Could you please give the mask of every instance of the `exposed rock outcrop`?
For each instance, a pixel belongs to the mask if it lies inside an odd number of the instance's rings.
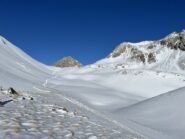
[[[118,57],[119,56],[127,50],[125,49],[132,48],[132,45],[125,43],[123,45],[121,44],[114,49],[113,53],[112,53],[107,57]]]
[[[161,45],[165,45],[169,47],[170,48],[175,49],[179,49],[185,51],[185,30],[182,30],[184,31],[178,33],[176,32],[172,33],[169,35],[165,37],[165,38],[160,41]]]
[[[164,38],[160,40],[156,41],[146,41],[138,43],[130,43],[128,42],[122,43],[114,49],[112,53],[110,54],[109,54],[108,58],[113,58],[121,56],[125,59],[129,60],[129,62],[139,62],[144,64],[148,63],[149,64],[155,63],[157,61],[156,54],[157,53],[160,51],[160,48],[172,48],[170,49],[185,51],[185,30],[181,30],[183,31],[179,32],[180,33],[174,32],[170,34]]]
[[[141,62],[145,63],[145,56],[142,51],[141,51],[136,48],[132,48],[131,51],[131,59],[133,59],[139,62]]]
[[[65,57],[60,60],[54,64],[54,66],[59,67],[82,67],[82,64],[78,61],[70,56],[66,56],[68,57]]]
[[[148,55],[148,59],[147,59],[149,64],[152,63],[156,62],[156,58],[154,54],[155,53],[149,53]]]

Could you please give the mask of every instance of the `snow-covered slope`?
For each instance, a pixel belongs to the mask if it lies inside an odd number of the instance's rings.
[[[85,90],[77,94],[72,92],[71,96],[81,99],[88,97],[87,103],[97,106],[101,104],[106,106],[107,101],[111,105],[117,106],[118,105],[129,105],[143,99],[161,94],[172,90],[184,86],[185,78],[183,69],[179,65],[179,60],[181,65],[185,56],[185,52],[179,49],[177,50],[171,49],[164,45],[164,41],[169,42],[174,38],[180,35],[177,33],[173,33],[160,41],[147,41],[139,43],[124,43],[119,46],[106,58],[97,62],[97,63],[80,68],[66,68],[62,69],[46,66],[34,60],[18,48],[2,37],[0,39],[0,47],[1,51],[0,56],[1,60],[0,63],[1,67],[0,82],[3,87],[7,87],[11,86],[18,89],[35,90],[48,90],[45,88],[59,88],[59,90],[63,89],[63,86],[78,86],[80,91],[81,86],[90,89],[94,88],[101,91],[95,91],[98,93],[87,94]],[[102,97],[96,97],[101,94]],[[184,33],[183,30],[180,34]],[[122,102],[121,104],[117,102]]]
[[[46,105],[54,105],[55,101],[59,107],[60,103],[60,100],[64,100],[61,103],[75,109],[81,109],[83,115],[86,111],[88,116],[92,114],[91,118],[98,122],[100,121],[100,116],[105,122],[109,121],[113,127],[119,127],[120,136],[127,134],[132,137],[140,137],[139,133],[152,138],[184,137],[184,134],[180,131],[185,129],[182,125],[178,128],[176,123],[177,131],[173,128],[164,128],[170,125],[169,120],[163,121],[160,119],[158,120],[153,117],[147,112],[145,114],[145,107],[149,111],[153,106],[156,101],[156,107],[163,106],[162,109],[169,114],[168,111],[170,105],[166,105],[171,101],[180,108],[176,116],[173,116],[172,119],[179,118],[178,122],[180,125],[180,112],[182,101],[178,101],[181,95],[168,97],[166,95],[157,97],[161,101],[157,102],[155,98],[141,103],[137,103],[150,98],[165,93],[184,86],[185,80],[184,68],[185,54],[184,48],[185,44],[184,37],[185,31],[178,33],[173,33],[161,40],[157,41],[147,41],[139,43],[123,43],[119,46],[106,58],[99,61],[94,64],[83,67],[63,68],[63,69],[42,64],[33,59],[18,48],[2,37],[0,37],[0,85],[4,88],[12,87],[16,89],[27,93],[33,95],[37,103],[33,104],[29,102],[28,106],[31,119],[32,121],[35,116],[37,117],[39,112],[35,114],[33,107],[38,107],[38,111]],[[18,115],[28,111],[21,110],[23,104],[23,107],[27,107],[27,103],[23,103],[18,100],[16,100],[20,111]],[[163,114],[162,119],[168,114],[164,113],[160,111],[151,111],[155,117]],[[134,111],[146,117],[146,121],[134,116]],[[15,107],[10,101],[10,108],[8,108],[13,114]],[[56,112],[54,120],[59,119],[60,113]],[[129,115],[134,120],[135,122],[128,120]],[[109,137],[113,138],[117,136],[111,134]],[[45,115],[49,107],[46,111],[42,111]],[[163,105],[163,99],[166,99]],[[69,118],[71,115],[65,115]],[[16,115],[12,115],[14,119]],[[116,121],[120,119],[120,123]],[[88,128],[92,129],[92,125]],[[129,130],[128,125],[131,125]],[[147,130],[147,133],[142,131]],[[151,116],[151,121],[149,120]]]
[[[0,85],[4,88],[12,87],[19,90],[33,91],[37,91],[45,93],[50,92],[50,89],[54,89],[58,91],[66,91],[66,95],[67,95],[83,102],[88,105],[104,109],[108,106],[112,106],[107,110],[111,110],[114,106],[114,108],[119,108],[120,106],[124,106],[135,103],[144,98],[114,89],[108,88],[94,82],[88,82],[85,80],[79,78],[75,79],[69,79],[64,76],[68,72],[64,71],[69,69],[62,70],[61,68],[51,67],[42,64],[36,61],[30,57],[18,48],[5,39],[6,38],[0,37],[0,50],[1,48],[0,55]],[[73,72],[76,69],[74,68]],[[78,69],[80,68],[75,68]],[[90,70],[92,69],[87,69]]]
[[[36,61],[26,54],[21,50],[2,37],[0,37],[0,85],[4,87],[11,87],[9,86],[22,90],[29,90],[33,88],[35,85],[35,87],[42,84],[43,80],[44,80],[50,76],[52,71],[46,66]]]
[[[184,139],[185,137],[185,131],[184,133],[185,125],[185,118],[184,120],[185,114],[184,106],[185,104],[185,88],[181,88],[174,91],[163,94],[158,96],[138,103],[134,105],[130,106],[126,108],[116,110],[117,115],[119,120],[121,121],[124,119],[126,119],[132,122],[141,126],[140,131],[146,133],[142,133],[147,135],[146,130],[144,132],[144,128],[148,128],[157,132],[168,135],[175,139]],[[155,135],[154,138],[156,138]]]
[[[4,139],[17,138],[23,138],[27,139],[34,138],[65,138],[63,139],[74,138],[94,139],[99,138],[121,138],[123,137],[127,139],[132,138],[141,138],[141,136],[129,129],[118,124],[109,117],[105,116],[104,112],[119,108],[120,106],[124,106],[135,103],[144,98],[132,95],[125,92],[125,93],[110,88],[106,88],[98,84],[78,79],[67,79],[61,75],[62,70],[59,68],[46,66],[34,60],[18,48],[2,37],[0,37],[0,86],[2,87],[0,93],[0,104],[1,108],[0,119],[1,126],[0,131],[0,138]],[[5,90],[10,87],[12,87],[20,93],[14,96]],[[30,100],[28,96],[31,96],[35,99]],[[67,110],[62,109],[67,106]]]
[[[125,93],[146,98],[152,97],[184,86],[185,81],[185,77],[183,74],[175,73],[170,73],[159,71],[148,70],[142,69],[122,69],[118,68],[98,67],[91,67],[95,65],[90,65],[92,66],[87,66],[83,68],[73,68],[69,69],[69,68],[58,71],[58,72],[61,76],[69,81],[74,81],[74,80],[78,81],[82,81],[87,83],[99,85],[104,87],[105,88],[114,89],[115,91],[111,93],[115,96],[115,92],[118,91],[122,94],[124,95]],[[62,82],[57,83],[62,85]]]
[[[7,100],[0,94],[0,105],[5,107],[1,110],[0,119],[1,125],[0,132],[2,136],[0,138],[4,138],[21,137],[28,138],[35,137],[33,138],[51,137],[50,131],[54,138],[69,138],[73,137],[92,138],[103,138],[103,136],[109,138],[119,138],[121,137],[130,138],[131,136],[140,138],[138,134],[133,131],[130,132],[129,130],[118,125],[114,121],[103,115],[101,113],[115,109],[120,108],[120,106],[126,106],[137,102],[143,98],[132,95],[101,86],[97,84],[78,79],[76,80],[64,78],[60,72],[63,71],[59,68],[46,66],[34,60],[18,48],[2,37],[0,39],[0,86],[4,89],[11,87],[20,91],[23,96],[16,98],[18,97],[9,98],[7,93]],[[65,114],[61,113],[61,106],[63,107],[72,108],[72,115],[67,113]],[[23,94],[28,94],[34,97],[34,101],[27,103],[27,99]],[[83,114],[81,118],[73,113],[77,111]],[[100,114],[94,109],[101,110]],[[49,124],[42,124],[51,121],[53,121]],[[21,117],[18,115],[26,115],[26,117]],[[7,119],[11,124],[6,124]],[[57,108],[54,112],[52,107]],[[59,122],[63,123],[61,128]],[[102,134],[105,130],[107,130],[105,134]],[[80,129],[82,131],[77,131],[76,129]],[[75,122],[79,119],[79,123]],[[102,127],[110,127],[109,129]],[[85,117],[85,122],[82,118]],[[107,125],[103,124],[107,122]],[[75,128],[76,124],[78,128]],[[60,130],[60,135],[58,132]],[[51,114],[47,113],[51,112]]]

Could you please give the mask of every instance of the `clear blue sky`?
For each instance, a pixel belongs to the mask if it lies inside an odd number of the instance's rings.
[[[0,34],[22,49],[34,58],[46,64],[52,64],[64,56],[70,55],[82,62],[84,64],[92,63],[106,56],[120,43],[126,41],[138,42],[144,40],[154,40],[159,39],[174,31],[179,31],[185,28],[185,0],[0,0]]]

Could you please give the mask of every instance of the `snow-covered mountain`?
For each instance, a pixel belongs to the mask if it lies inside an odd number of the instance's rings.
[[[2,138],[6,138],[11,133],[20,134],[24,137],[30,138],[30,133],[32,136],[32,131],[36,132],[35,138],[47,137],[53,133],[53,138],[96,138],[122,138],[126,139],[135,138],[149,138],[153,139],[164,138],[178,138],[183,139],[185,135],[181,132],[185,130],[182,117],[183,113],[183,89],[170,93],[166,93],[185,86],[185,73],[184,69],[185,55],[184,47],[185,45],[185,31],[178,33],[173,33],[162,39],[157,41],[146,41],[138,43],[122,43],[107,57],[93,64],[82,67],[77,67],[61,68],[44,65],[33,59],[21,50],[4,38],[0,37],[0,85],[4,90],[0,94],[0,98],[5,97],[12,100],[2,102],[5,99],[0,100],[1,104],[4,106],[1,114],[2,126],[0,133],[2,133]],[[5,89],[12,87],[22,94],[17,97],[10,97]],[[6,130],[6,117],[3,115],[7,115],[11,122],[10,130]],[[174,121],[178,118],[177,122],[174,123],[174,127],[170,128],[171,125],[170,120]],[[34,98],[33,102],[27,101],[30,96]],[[28,119],[19,116],[26,113]],[[61,135],[57,132],[62,129]],[[63,122],[63,127],[58,123]],[[19,118],[15,124],[17,115]],[[173,111],[178,115],[173,115]],[[171,114],[171,117],[165,118]],[[50,120],[50,124],[46,123]],[[10,113],[16,113],[11,115]],[[29,135],[25,132],[29,132]]]
[[[167,72],[184,73],[185,67],[185,56],[184,52],[185,48],[185,30],[182,30],[182,31],[178,33],[174,32],[162,39],[157,41],[147,41],[136,43],[125,42],[116,47],[114,51],[110,53],[108,57],[97,62],[96,64],[100,66],[108,66],[119,67],[125,69],[133,69],[138,68],[156,70],[163,71]]]

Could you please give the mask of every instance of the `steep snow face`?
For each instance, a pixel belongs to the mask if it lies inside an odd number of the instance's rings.
[[[33,86],[37,86],[41,84],[46,78],[51,75],[51,71],[50,68],[36,61],[22,51],[18,48],[2,37],[0,37],[0,81],[0,85],[4,87],[9,87],[11,86],[18,89],[25,90],[23,89],[27,90],[33,88]]]
[[[146,41],[138,43],[123,43],[121,44],[117,47],[115,49],[108,57],[97,62],[95,64],[99,66],[114,67],[120,66],[124,69],[149,69],[163,71],[167,72],[184,73],[185,69],[185,31],[183,30],[182,32],[178,33],[173,33],[162,39],[158,41]]]
[[[185,101],[185,88],[183,88],[176,90],[147,100],[136,104],[129,107],[117,110],[117,116],[120,121],[125,118],[130,121],[141,126],[140,130],[142,130],[142,128],[146,128],[153,129],[154,131],[168,135],[176,139],[184,139],[185,137],[185,131],[184,133],[185,125],[185,119],[184,121],[185,113],[184,109]],[[146,134],[146,129],[144,134]],[[143,129],[144,130],[140,132],[142,132],[145,130]]]

